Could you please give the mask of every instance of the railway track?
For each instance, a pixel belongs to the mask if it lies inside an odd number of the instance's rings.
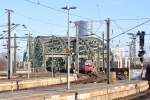
[[[71,83],[74,83],[79,84],[83,84],[90,83],[97,82],[97,83],[106,81],[106,75],[105,75],[102,73],[97,74],[91,73],[87,74],[84,74],[89,78],[87,78],[83,80],[79,78],[80,79]]]

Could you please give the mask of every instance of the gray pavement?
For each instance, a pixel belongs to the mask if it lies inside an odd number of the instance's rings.
[[[0,100],[6,100],[18,98],[23,97],[33,96],[46,95],[50,95],[59,93],[70,92],[74,92],[78,91],[87,90],[101,88],[108,88],[116,86],[120,86],[131,83],[135,83],[139,81],[118,81],[112,84],[107,85],[106,83],[97,83],[81,84],[75,84],[71,85],[71,89],[69,90],[67,90],[67,86],[65,85],[50,86],[46,87],[36,88],[26,90],[12,91],[0,93]]]

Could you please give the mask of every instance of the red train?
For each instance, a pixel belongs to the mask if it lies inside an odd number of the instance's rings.
[[[92,60],[86,60],[84,61],[79,64],[80,72],[85,72],[83,73],[87,72],[91,72],[95,71],[96,67]]]

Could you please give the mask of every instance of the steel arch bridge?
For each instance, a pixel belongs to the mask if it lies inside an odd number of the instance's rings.
[[[53,65],[54,67],[65,68],[66,64],[66,57],[67,57],[65,49],[67,48],[67,37],[63,37],[49,36],[37,36],[34,40],[33,56],[32,60],[33,62],[33,67],[36,68],[42,68],[46,69],[47,67],[51,67]],[[106,43],[105,45],[99,38],[93,37],[88,37],[84,38],[79,38],[79,45],[78,43],[79,49],[79,61],[80,63],[80,59],[90,59],[94,61],[95,61],[96,65],[100,67],[100,66],[102,67],[102,59],[103,51],[102,53],[103,47],[102,49],[103,45],[104,44],[104,51],[106,51]],[[76,37],[71,37],[70,40],[70,47],[72,50],[73,52],[75,48],[76,48],[74,44],[74,40],[76,40]],[[71,61],[73,62],[73,58]],[[97,63],[100,61],[101,63]],[[106,55],[105,56],[106,58]]]

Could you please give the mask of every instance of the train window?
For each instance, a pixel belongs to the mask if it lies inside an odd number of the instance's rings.
[[[93,62],[90,60],[86,60],[85,62],[85,66],[88,66],[86,67],[92,66]]]

